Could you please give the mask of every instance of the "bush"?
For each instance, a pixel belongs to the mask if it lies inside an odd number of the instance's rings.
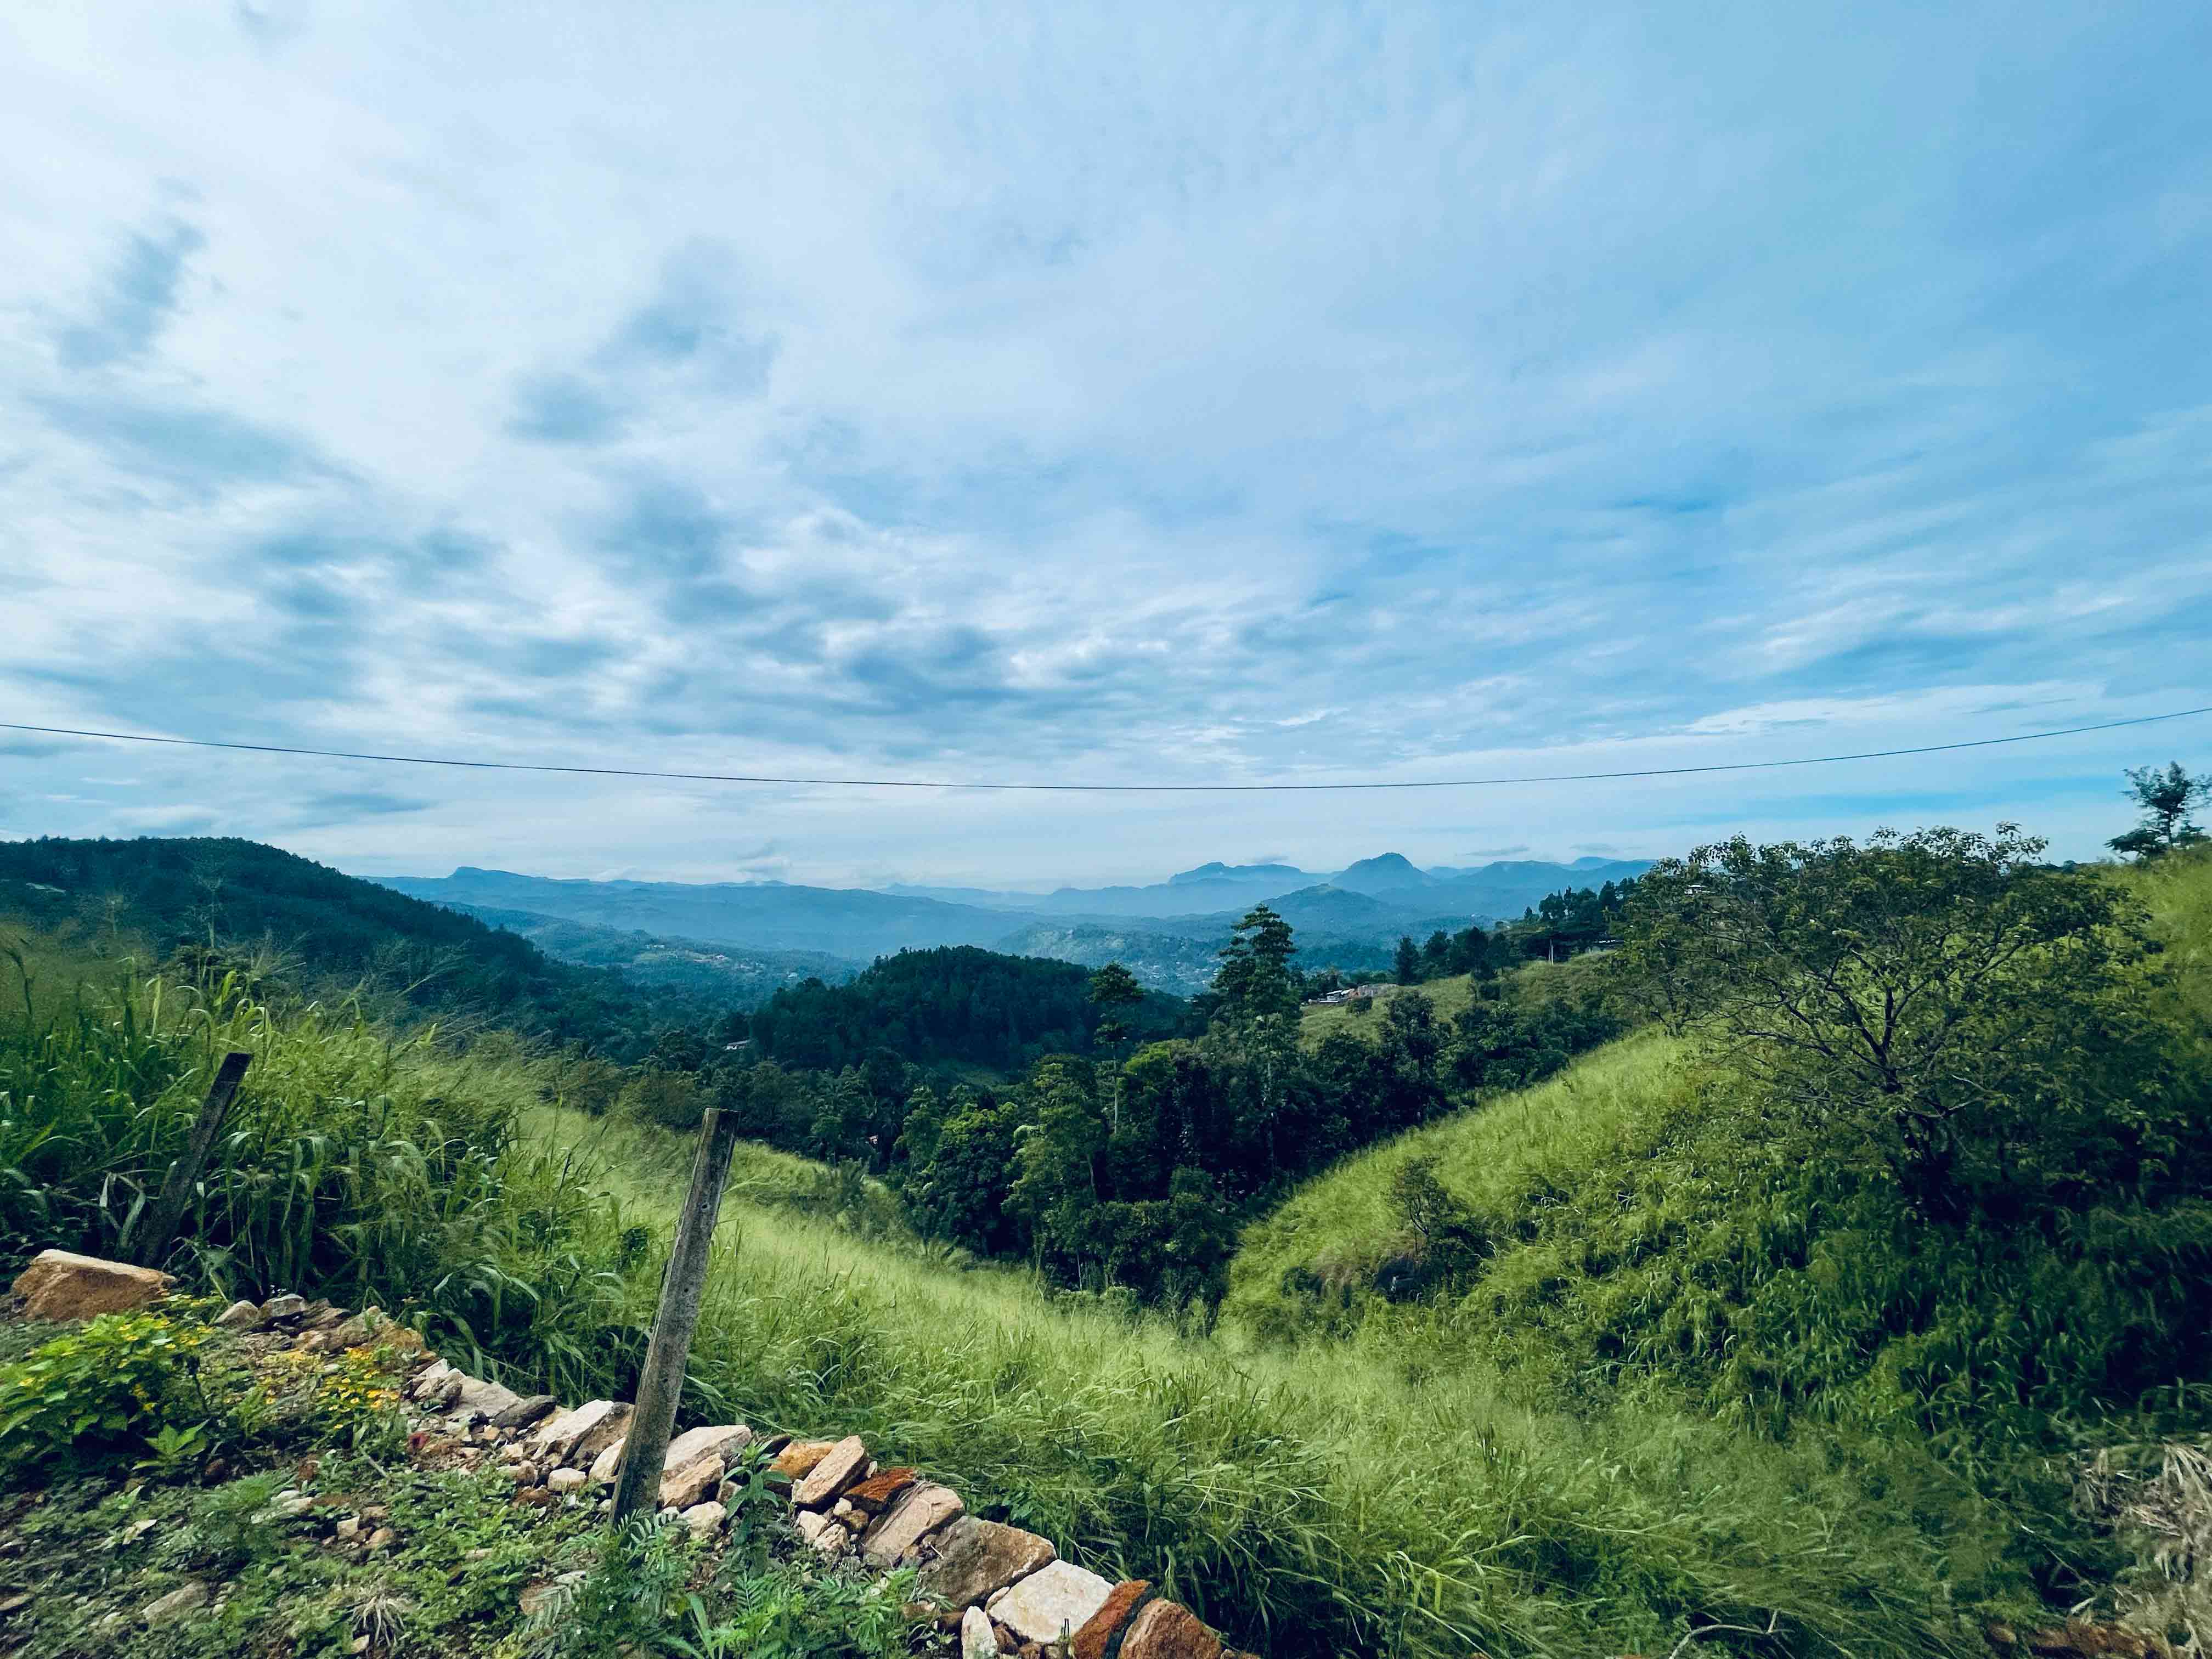
[[[63,1452],[91,1450],[151,1436],[169,1417],[176,1382],[209,1335],[205,1326],[182,1323],[160,1312],[143,1311],[101,1315],[43,1344],[24,1360],[0,1366],[0,1459],[16,1466],[35,1464]]]

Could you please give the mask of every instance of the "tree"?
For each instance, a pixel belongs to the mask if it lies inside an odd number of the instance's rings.
[[[2145,767],[2128,770],[2129,793],[2142,811],[2142,819],[2136,827],[2106,843],[2114,851],[2146,859],[2205,840],[2204,832],[2189,818],[2194,805],[2212,797],[2212,775],[2192,777],[2175,761],[2166,768]]]
[[[1096,1041],[1109,1046],[1126,1041],[1129,1031],[1118,1015],[1120,1010],[1142,1005],[1146,994],[1143,988],[1124,964],[1115,960],[1104,965],[1091,974],[1087,988],[1087,1001],[1103,1012],[1094,1034]]]
[[[1401,935],[1396,945],[1394,963],[1394,974],[1396,983],[1403,987],[1419,983],[1421,969],[1421,957],[1419,949],[1409,935]]]
[[[1297,951],[1293,931],[1286,921],[1263,902],[1249,912],[1234,926],[1231,943],[1218,953],[1223,963],[1211,986],[1231,1022],[1243,1026],[1285,1017],[1295,1025],[1300,1000],[1298,987],[1289,960]]]
[[[1638,884],[1626,960],[1669,979],[1651,1001],[1695,1006],[1725,1060],[1789,1106],[1833,1156],[1869,1149],[1886,1162],[1923,1212],[1951,1213],[1999,1185],[2077,1182],[2091,1154],[2077,1139],[2140,1109],[2124,1103],[2142,1077],[2144,1052],[2112,993],[2139,952],[2124,894],[2106,878],[2042,867],[2043,842],[2002,824],[1993,838],[1951,829],[1757,847],[1741,837],[1658,864]]]

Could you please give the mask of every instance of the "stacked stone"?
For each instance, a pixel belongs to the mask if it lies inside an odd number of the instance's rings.
[[[794,1523],[803,1540],[828,1561],[852,1559],[878,1571],[915,1568],[917,1590],[960,1635],[962,1659],[1042,1659],[1048,1648],[1079,1659],[1243,1659],[1185,1607],[1156,1595],[1149,1581],[1114,1582],[1058,1558],[1052,1542],[1031,1532],[968,1515],[960,1494],[909,1468],[879,1466],[858,1435],[838,1439],[770,1440],[777,1470],[788,1478]],[[514,1480],[518,1504],[587,1503],[617,1479],[633,1407],[602,1399],[566,1410],[550,1395],[522,1396],[428,1353],[416,1334],[372,1309],[355,1313],[289,1292],[229,1306],[215,1322],[251,1345],[329,1353],[373,1343],[414,1350],[416,1359],[404,1391],[420,1415],[410,1449],[422,1461],[477,1464],[494,1455]],[[717,1425],[689,1429],[671,1440],[662,1462],[659,1510],[708,1538],[726,1526],[730,1462],[757,1438],[745,1425]],[[48,1250],[18,1279],[15,1288],[40,1318],[70,1318],[147,1304],[167,1292],[165,1275]],[[337,1523],[336,1542],[366,1553],[389,1547],[393,1536],[366,1510]],[[317,1501],[289,1492],[279,1496],[305,1508]]]

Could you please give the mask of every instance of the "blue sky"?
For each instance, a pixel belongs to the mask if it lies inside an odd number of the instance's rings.
[[[0,719],[234,739],[685,769],[1179,781],[1386,778],[1703,764],[2002,735],[2212,702],[2211,13],[2200,4],[2108,6],[358,8],[267,3],[14,9],[1,22],[0,205]],[[2124,765],[2212,758],[2212,721],[1822,771],[1380,797],[1011,797],[580,783],[0,738],[0,834],[245,833],[368,873],[485,864],[555,873],[848,881],[1152,878],[1206,859],[1657,854],[1735,828],[1771,836],[2015,817],[2082,855],[2125,824]]]

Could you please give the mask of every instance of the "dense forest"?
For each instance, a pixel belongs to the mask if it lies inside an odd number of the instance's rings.
[[[1017,1073],[1048,1053],[1089,1054],[1098,1025],[1108,1015],[1087,995],[1091,974],[1071,963],[999,954],[973,945],[899,951],[881,959],[847,984],[831,987],[815,978],[779,991],[750,1017],[747,1030],[761,1056],[791,1066],[835,1069],[861,1062],[873,1049],[886,1048],[919,1066],[967,1065]],[[1141,1036],[1171,1036],[1185,1018],[1182,1000],[1146,992],[1122,1022]]]

